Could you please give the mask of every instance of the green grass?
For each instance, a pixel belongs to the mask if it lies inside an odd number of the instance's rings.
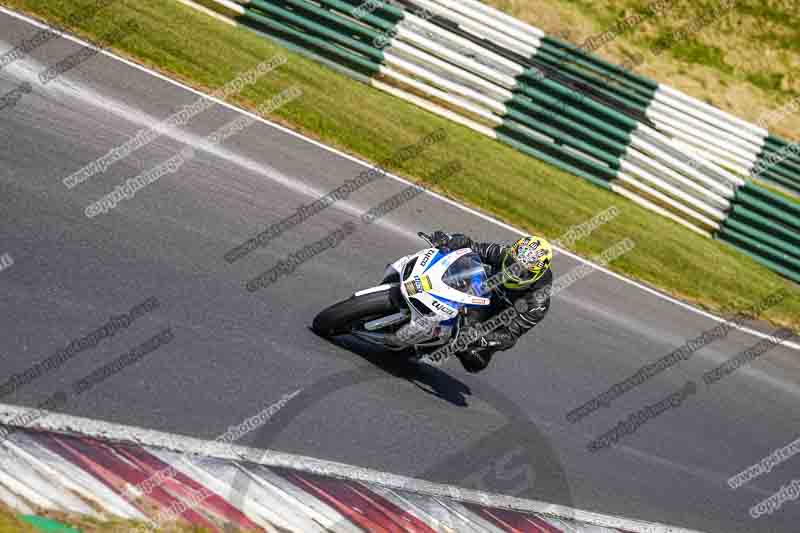
[[[761,112],[778,107],[800,94],[800,11],[795,0],[737,0],[734,7],[714,19],[713,8],[721,5],[722,0],[670,0],[661,14],[649,18],[595,52],[619,65],[624,59],[624,51],[642,53],[647,60],[636,70],[641,74],[680,89],[694,96],[751,121],[756,121]],[[636,13],[646,13],[653,0],[483,0],[552,34],[568,31],[571,43],[580,44],[588,37],[610,29],[619,21]],[[670,42],[674,33],[691,25],[695,21],[704,21],[701,28],[657,57],[650,52],[657,44]],[[770,130],[789,139],[800,139],[800,113],[770,126]]]
[[[709,46],[699,43],[689,41],[676,44],[672,48],[671,53],[679,60],[689,63],[693,63],[710,66],[720,71],[728,73],[732,73],[734,69],[725,62],[725,53],[723,49],[715,46]]]
[[[757,72],[747,74],[747,80],[754,85],[763,89],[770,91],[780,91],[783,82],[784,74],[780,73],[765,73]]]
[[[465,170],[435,187],[442,193],[492,214],[509,223],[554,238],[612,205],[618,206],[622,214],[588,238],[576,242],[572,250],[588,258],[628,236],[636,242],[636,249],[611,264],[614,270],[700,306],[723,314],[741,311],[780,287],[787,287],[793,296],[761,317],[777,324],[800,327],[800,289],[724,244],[697,235],[622,198],[400,100],[353,81],[244,30],[233,28],[175,2],[158,0],[140,0],[112,5],[104,15],[85,22],[75,31],[93,38],[132,18],[142,29],[114,46],[119,53],[201,89],[213,89],[279,52],[290,58],[287,63],[231,100],[249,109],[283,89],[299,84],[305,94],[270,117],[331,145],[373,161],[383,161],[398,149],[441,127],[447,132],[448,139],[427,149],[426,156],[410,160],[392,171],[423,183],[435,168],[454,159],[461,162]],[[70,12],[90,0],[2,0],[5,5],[51,20],[63,21]],[[468,227],[450,229],[470,231]]]
[[[105,520],[72,513],[55,512],[41,510],[36,516],[52,519],[63,525],[76,529],[82,533],[141,533],[146,525],[143,521],[127,520],[113,518]],[[43,533],[40,529],[35,528],[29,523],[18,518],[19,514],[0,502],[0,533]],[[210,529],[191,525],[184,522],[165,524],[158,529],[159,533],[211,533]],[[253,533],[240,529],[225,529],[231,533]]]
[[[0,533],[39,533],[41,532],[30,525],[17,519],[15,515],[0,505]]]

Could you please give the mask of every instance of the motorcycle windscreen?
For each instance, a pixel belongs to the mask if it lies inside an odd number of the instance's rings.
[[[476,253],[467,253],[455,261],[447,270],[441,278],[443,283],[452,288],[461,292],[481,296],[487,279],[485,267]]]

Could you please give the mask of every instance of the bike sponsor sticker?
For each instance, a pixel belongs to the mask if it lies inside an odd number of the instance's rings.
[[[408,294],[411,295],[427,292],[431,290],[432,286],[430,279],[426,274],[422,276],[414,276],[413,280],[409,281],[405,283],[405,287]]]
[[[433,298],[431,302],[431,306],[441,311],[450,316],[454,316],[457,312],[457,311]]]
[[[436,250],[431,249],[426,252],[419,264],[419,266],[424,267],[427,265],[431,258],[435,255],[436,251]]]
[[[416,292],[419,293],[424,292],[424,288],[421,280],[419,276],[415,276],[413,280]]]
[[[430,279],[427,275],[424,275],[419,277],[421,284],[423,292],[427,292],[431,290],[432,286]]]

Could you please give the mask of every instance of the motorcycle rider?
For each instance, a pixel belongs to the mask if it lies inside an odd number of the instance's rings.
[[[485,321],[497,316],[512,307],[516,310],[516,315],[504,325],[479,338],[455,354],[468,372],[476,373],[487,367],[494,353],[512,348],[518,339],[539,323],[543,319],[550,307],[550,295],[553,275],[550,266],[553,255],[552,248],[548,241],[542,237],[528,236],[519,239],[512,245],[488,242],[476,243],[469,237],[461,233],[448,234],[438,230],[431,235],[432,246],[447,253],[464,248],[470,248],[477,253],[485,266],[490,283],[486,288],[488,294],[479,295],[492,298],[490,306],[472,320]]]

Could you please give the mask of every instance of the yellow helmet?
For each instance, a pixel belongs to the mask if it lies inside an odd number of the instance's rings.
[[[527,236],[520,239],[507,249],[502,259],[501,267],[504,274],[504,287],[511,289],[520,288],[534,283],[542,277],[550,267],[553,255],[552,246],[545,238],[533,236]]]

